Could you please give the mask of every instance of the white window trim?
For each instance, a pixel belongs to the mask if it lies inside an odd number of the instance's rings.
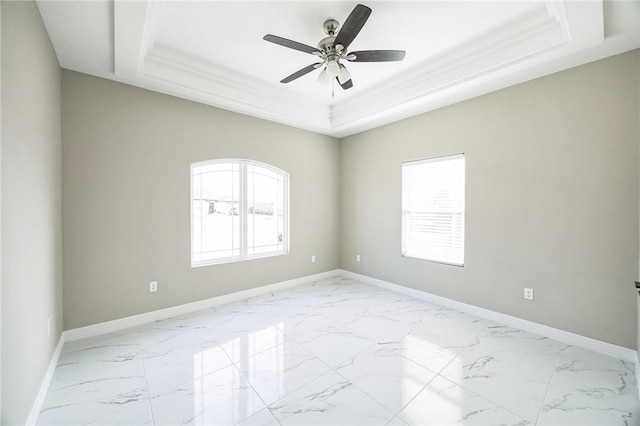
[[[285,255],[289,254],[290,235],[289,212],[289,200],[290,196],[289,179],[289,174],[278,168],[268,164],[253,160],[236,158],[226,158],[222,159],[215,159],[192,163],[190,166],[190,244],[191,250],[190,255],[192,268],[223,264],[270,257]],[[239,237],[241,241],[240,248],[240,255],[218,259],[213,259],[194,261],[194,240],[193,235],[194,231],[193,208],[193,172],[194,168],[214,164],[220,164],[239,163],[240,173],[240,186],[241,184],[239,205],[240,213],[240,224]],[[248,255],[247,215],[246,208],[248,201],[248,185],[247,172],[249,164],[265,168],[283,176],[284,176],[284,196],[283,205],[284,209],[283,238],[283,250]]]
[[[464,267],[464,262],[466,258],[465,254],[466,250],[466,159],[464,153],[456,154],[434,157],[426,159],[409,161],[402,163],[402,171],[406,165],[407,166],[424,164],[452,160],[461,158],[465,160],[465,205],[463,213],[464,234],[463,235],[463,251],[462,255],[463,259],[462,263],[457,262],[434,259],[407,254],[405,248],[406,240],[404,220],[404,178],[401,179],[403,187],[401,197],[401,254],[403,258],[424,261],[441,264],[460,267]]]

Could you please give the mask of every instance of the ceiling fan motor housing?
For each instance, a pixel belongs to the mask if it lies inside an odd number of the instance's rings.
[[[328,53],[334,50],[334,48],[335,36],[330,36],[323,38],[318,44],[318,49],[323,52]]]

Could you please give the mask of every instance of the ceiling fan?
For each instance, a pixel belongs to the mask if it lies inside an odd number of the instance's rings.
[[[328,19],[323,23],[324,32],[328,35],[318,43],[317,48],[281,37],[270,34],[265,35],[262,39],[282,46],[318,56],[322,60],[297,71],[281,80],[280,83],[288,83],[316,69],[324,67],[318,77],[318,81],[324,84],[328,84],[336,79],[345,91],[353,86],[350,73],[340,61],[344,60],[354,62],[377,62],[400,61],[405,58],[405,51],[397,50],[369,50],[348,52],[348,48],[368,19],[372,11],[369,7],[358,4],[347,18],[339,32],[338,33],[339,22],[334,19]]]

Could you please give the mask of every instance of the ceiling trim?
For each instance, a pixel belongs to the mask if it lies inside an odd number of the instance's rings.
[[[558,21],[557,16],[549,14],[547,8],[542,4],[535,12],[519,17],[498,30],[489,33],[473,42],[444,53],[438,57],[408,72],[392,87],[385,87],[370,91],[365,95],[342,102],[331,109],[333,130],[348,129],[350,125],[374,114],[382,114],[395,108],[402,108],[404,104],[424,101],[428,102],[430,97],[485,74],[524,60],[570,42],[566,33],[563,29],[563,23]]]
[[[157,13],[158,3],[150,0],[136,1],[114,0],[114,79],[191,100],[324,134],[342,137],[437,108],[559,70],[640,46],[640,31],[605,40],[603,1],[547,1],[473,41],[453,48],[416,66],[394,79],[390,79],[366,91],[360,92],[329,105],[300,96],[292,91],[202,60],[157,42],[158,26]]]
[[[323,133],[329,133],[328,106],[313,102],[288,94],[283,94],[266,84],[262,84],[246,76],[239,76],[222,67],[218,67],[159,45],[156,45],[145,58],[137,77],[158,83],[168,91],[173,92],[187,90],[200,101],[234,111],[245,113],[262,118],[277,121]]]
[[[153,86],[165,93],[186,98],[233,111],[321,133],[331,134],[328,106],[273,89],[269,84],[262,84],[249,76],[239,75],[225,68],[207,63],[182,52],[178,52],[156,43],[157,27],[157,3],[150,0],[132,2],[124,0],[115,0],[114,5],[114,28],[115,36],[114,51],[115,75],[124,81],[145,83],[146,87]]]
[[[144,1],[137,2],[114,1],[114,69],[115,75],[127,79],[134,79],[137,75],[144,56],[143,48],[143,38],[150,1]]]

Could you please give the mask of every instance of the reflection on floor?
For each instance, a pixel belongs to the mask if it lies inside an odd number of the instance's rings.
[[[99,337],[66,344],[38,420],[40,425],[171,425],[186,424],[297,425],[310,424],[333,425],[477,424],[534,425],[639,425],[638,391],[632,364],[372,286],[346,278],[337,277]]]

